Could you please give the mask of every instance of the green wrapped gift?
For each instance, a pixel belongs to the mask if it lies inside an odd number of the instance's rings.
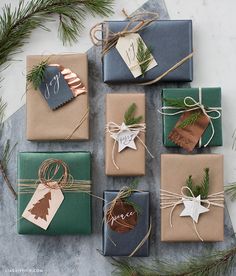
[[[91,161],[91,156],[90,152],[20,152],[18,156],[18,224],[18,234],[64,235],[77,234],[91,234],[91,198],[90,194],[91,188],[91,171],[90,167]],[[53,217],[46,229],[44,229],[33,223],[27,218],[23,217],[25,212],[31,213],[33,220],[48,224],[49,216]],[[40,184],[45,188],[40,190],[40,192],[45,192],[47,188],[49,192],[36,202],[29,208],[30,203],[35,195]],[[55,196],[55,192],[62,196],[62,200]],[[54,208],[56,208],[55,214],[52,214]]]
[[[162,94],[162,107],[161,112],[163,115],[163,142],[166,147],[179,147],[175,143],[170,140],[168,136],[175,127],[177,122],[183,114],[181,111],[186,111],[187,109],[194,108],[201,110],[200,106],[202,106],[206,112],[210,121],[206,129],[198,142],[197,147],[212,146],[222,146],[222,129],[221,106],[221,88],[172,88],[168,89],[163,89]],[[186,109],[178,107],[173,104],[176,99],[177,105],[180,100],[187,102],[189,105]],[[171,98],[171,102],[169,101]]]

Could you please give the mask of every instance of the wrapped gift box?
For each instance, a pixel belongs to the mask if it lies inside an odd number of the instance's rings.
[[[129,197],[129,201],[133,202],[139,207],[140,211],[137,218],[137,223],[135,227],[131,230],[127,232],[119,232],[112,230],[108,224],[104,222],[103,233],[103,254],[106,256],[129,256],[135,249],[143,239],[148,232],[150,227],[149,208],[149,192],[142,191],[144,192],[135,192]],[[149,255],[149,240],[147,239],[140,249],[133,255],[136,257],[145,257]],[[117,195],[119,191],[105,191],[104,196],[105,204],[112,201]],[[106,205],[104,210],[106,211],[107,205]]]
[[[53,111],[48,105],[39,90],[35,90],[31,84],[28,85],[28,89],[26,95],[27,119],[27,129],[26,136],[28,140],[37,140],[41,141],[58,140],[89,140],[89,122],[88,109],[88,73],[87,54],[64,54],[62,55],[58,55],[44,56],[40,55],[30,56],[27,57],[27,72],[30,72],[33,66],[38,65],[43,60],[49,59],[49,63],[54,64],[58,64],[70,69],[77,74],[86,88],[87,92],[78,96],[68,103],[61,107]],[[77,128],[78,124],[81,126]]]
[[[126,148],[122,151],[118,153],[118,147],[117,142],[114,151],[114,157],[119,169],[114,166],[112,159],[112,152],[114,143],[114,139],[110,135],[110,133],[106,132],[105,141],[105,169],[106,175],[117,176],[126,176],[145,175],[145,148],[137,138],[135,138],[136,150],[130,148]],[[137,107],[136,114],[138,116],[143,116],[143,120],[142,123],[145,122],[145,94],[140,94],[133,93],[131,94],[106,94],[106,124],[113,122],[119,125],[121,125],[124,120],[124,115],[127,110],[132,103],[135,103]],[[139,133],[139,137],[140,137],[145,145],[145,133]]]
[[[139,32],[146,45],[151,48],[153,56],[159,65],[145,73],[144,77],[134,78],[132,74],[115,47],[109,50],[103,57],[102,67],[103,73],[103,81],[106,83],[137,83],[150,81],[161,75],[192,52],[192,20],[157,20]],[[192,59],[190,59],[173,71],[165,76],[161,81],[192,81],[193,77],[193,64]],[[127,25],[129,21],[106,21],[103,25],[103,35],[108,24],[109,30],[114,33],[122,31]]]
[[[181,194],[181,188],[186,185],[186,180],[190,174],[192,175],[193,181],[197,184],[201,184],[205,168],[209,168],[209,195],[224,191],[223,178],[223,156],[218,154],[185,155],[175,154],[161,154],[161,189],[172,193]],[[169,242],[190,241],[200,241],[199,238],[194,230],[193,222],[191,217],[181,217],[180,215],[184,208],[184,204],[179,204],[174,210],[172,216],[172,228],[170,224],[170,216],[171,208],[161,209],[161,241]],[[198,223],[195,224],[198,232],[204,241],[224,241],[224,208],[213,206],[211,205],[208,212],[199,215]],[[161,197],[161,203],[165,201]],[[207,207],[207,204],[200,204]]]
[[[192,97],[195,101],[199,102],[199,88],[171,88],[169,89],[163,89],[162,94],[163,99],[183,99],[188,96]],[[221,108],[221,88],[201,88],[202,100],[202,104],[206,107],[214,107]],[[171,141],[168,137],[170,133],[175,126],[181,115],[182,114],[178,114],[173,116],[163,115],[163,142],[166,147],[179,147]],[[217,119],[211,119],[214,127],[215,133],[211,141],[210,140],[209,146],[222,146],[222,121],[221,117]],[[201,138],[201,146],[204,146],[208,141],[211,136],[212,132],[212,127],[211,129],[210,123],[207,128],[203,134]],[[167,109],[162,112],[173,113],[180,110],[177,109],[167,110]],[[163,100],[163,108],[169,105]],[[211,115],[216,115],[212,113]]]
[[[20,185],[18,188],[18,233],[23,234],[59,235],[70,234],[90,234],[92,230],[91,219],[91,197],[88,193],[75,191],[63,191],[64,199],[48,227],[46,231],[22,217],[23,213],[35,190],[34,188],[31,193],[24,193]],[[37,182],[38,178],[38,170],[43,161],[53,158],[62,160],[69,166],[69,173],[73,176],[74,180],[82,180],[82,185],[89,185],[91,182],[91,173],[90,169],[91,161],[91,156],[89,152],[55,152],[51,153],[47,152],[21,152],[18,156],[18,184],[33,184]]]

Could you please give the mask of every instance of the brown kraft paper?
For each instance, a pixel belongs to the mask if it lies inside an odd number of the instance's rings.
[[[115,140],[111,137],[109,133],[105,133],[105,171],[106,175],[115,176],[140,176],[145,175],[145,148],[141,143],[138,138],[135,138],[135,143],[138,150],[127,148],[122,151],[118,154],[118,146],[116,142],[114,158],[119,168],[118,170],[114,165],[112,159],[112,151],[113,145]],[[106,94],[106,123],[111,122],[121,125],[124,120],[124,115],[127,110],[132,103],[135,103],[137,107],[135,116],[143,115],[143,119],[141,123],[145,122],[145,94],[140,94],[134,93],[124,94]],[[140,137],[145,145],[145,133],[139,133],[139,137]]]
[[[209,118],[205,115],[199,110],[195,110],[195,111],[184,112],[179,119],[176,124],[174,128],[170,133],[168,137],[171,141],[190,152],[191,151],[193,150],[208,126],[209,122]],[[179,125],[191,115],[196,112],[201,112],[200,116],[194,124],[189,125],[183,128],[178,127]]]
[[[89,113],[79,127],[73,134],[73,132],[80,123],[82,119],[88,112],[88,73],[87,54],[64,54],[62,55],[52,55],[48,56],[36,55],[27,56],[27,73],[31,70],[34,65],[38,65],[41,61],[49,58],[48,63],[54,63],[59,64],[70,69],[77,74],[87,89],[87,93],[82,94],[75,98],[70,102],[54,111],[50,109],[47,103],[39,91],[35,90],[29,82],[26,94],[27,118],[27,129],[26,136],[28,140],[37,140],[41,141],[58,140],[89,140]]]
[[[209,174],[210,180],[209,195],[213,193],[224,191],[223,182],[223,155],[217,154],[185,155],[175,154],[161,154],[161,189],[171,192],[181,194],[181,187],[185,186],[185,182],[189,175],[192,175],[194,183],[198,184],[201,183],[204,172],[204,168],[210,168]],[[172,221],[173,227],[170,226],[170,212],[171,208],[161,209],[161,241],[171,242],[176,241],[176,242],[183,241],[200,241],[194,230],[192,219],[191,217],[180,217],[180,214],[184,208],[184,204],[181,204],[175,208],[172,217]],[[212,206],[209,207],[209,212],[200,214],[198,222],[196,225],[198,231],[204,241],[224,241],[224,208]]]

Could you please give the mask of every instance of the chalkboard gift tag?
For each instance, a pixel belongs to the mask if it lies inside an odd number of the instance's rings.
[[[61,72],[59,66],[47,66],[45,72],[44,78],[39,87],[41,93],[47,102],[49,106],[53,111],[66,103],[70,101],[74,98],[74,94],[73,93]]]

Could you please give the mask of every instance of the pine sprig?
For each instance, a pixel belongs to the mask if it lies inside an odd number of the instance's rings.
[[[191,100],[190,99],[186,99],[186,100],[184,103],[184,98],[164,98],[163,101],[165,102],[166,106],[175,107],[178,109],[186,109],[190,108],[186,106],[185,102],[188,104],[191,104]]]
[[[17,196],[17,195],[8,177],[7,172],[7,165],[10,159],[12,151],[13,151],[15,147],[14,145],[11,149],[10,145],[10,141],[8,139],[4,147],[1,149],[0,154],[0,173],[2,176],[4,181],[7,185],[9,189],[15,198],[16,200]],[[0,130],[2,130],[3,126],[4,110],[5,112],[6,105],[3,101],[1,97],[0,100]]]
[[[236,199],[236,183],[232,183],[230,184],[226,186],[225,185],[225,189],[226,195],[227,193],[232,201]]]
[[[141,122],[143,118],[143,116],[141,116],[135,117],[135,114],[137,107],[135,103],[132,103],[129,107],[125,113],[124,118],[124,123],[127,125],[132,125],[137,124]]]
[[[190,125],[191,125],[195,124],[198,119],[200,118],[201,114],[201,112],[195,112],[191,114],[178,125],[178,128],[184,128]]]
[[[190,175],[186,181],[186,186],[190,188],[192,192],[195,198],[196,197],[200,194],[202,199],[206,199],[208,197],[209,189],[209,168],[205,168],[204,171],[204,176],[201,184],[199,185],[194,185],[192,177],[192,175]],[[189,196],[193,196],[192,195],[189,190],[188,194]]]
[[[10,4],[3,6],[0,17],[0,66],[11,60],[13,55],[19,52],[23,45],[27,42],[33,30],[37,28],[41,28],[48,31],[49,29],[45,27],[45,22],[55,20],[54,14],[59,17],[59,28],[58,26],[59,37],[62,39],[63,43],[69,43],[76,42],[83,27],[83,21],[87,14],[106,16],[112,13],[113,0],[35,0],[27,1],[21,0],[17,8],[12,8]]]
[[[48,60],[43,60],[37,65],[33,66],[33,67],[29,73],[28,72],[26,79],[27,77],[27,82],[31,82],[36,91],[42,82],[45,76],[45,71],[47,67],[48,63]]]
[[[115,267],[115,272],[114,270],[113,275],[120,276],[214,276],[229,275],[231,272],[236,262],[236,246],[227,250],[216,251],[212,253],[204,254],[200,256],[188,257],[186,261],[176,263],[171,260],[167,260],[163,261],[158,259],[154,261],[151,265],[145,264],[140,262],[132,263],[126,260],[119,260],[113,259],[112,263]]]
[[[152,57],[151,49],[149,47],[145,47],[145,45],[142,39],[140,38],[138,38],[137,45],[138,46],[137,51],[136,58],[137,58],[141,71],[143,77],[148,68],[151,62],[151,55]]]

